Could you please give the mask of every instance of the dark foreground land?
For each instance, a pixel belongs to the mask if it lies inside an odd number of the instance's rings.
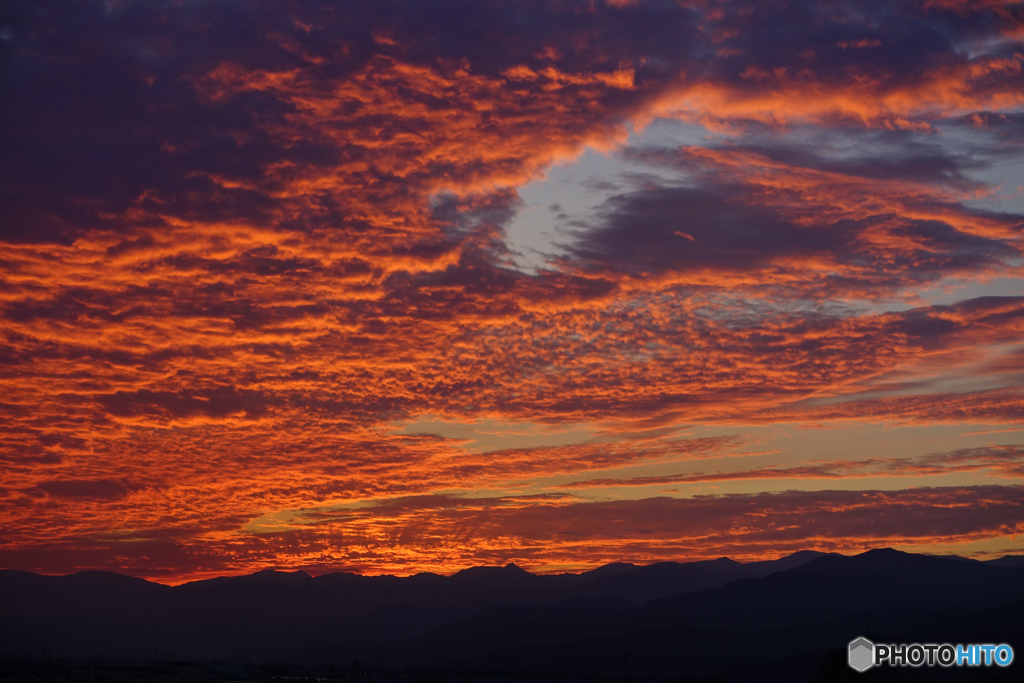
[[[853,557],[803,552],[778,561],[742,564],[726,559],[682,564],[664,563],[644,567],[616,564],[578,575],[537,576],[515,567],[469,569],[452,576],[370,577],[339,573],[314,578],[302,573],[267,572],[169,587],[111,573],[87,572],[61,577],[0,570],[0,680],[51,683],[211,683],[215,681],[276,681],[280,683],[467,683],[673,681],[1024,681],[1024,560],[1015,556],[987,562],[877,550]],[[846,644],[861,634],[882,643],[1009,643],[1018,655],[1010,667],[876,668],[859,675],[846,665]]]

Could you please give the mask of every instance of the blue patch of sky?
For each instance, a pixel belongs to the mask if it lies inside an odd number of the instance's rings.
[[[506,240],[515,255],[513,262],[525,272],[535,272],[566,252],[564,246],[572,243],[584,229],[601,224],[600,208],[611,197],[634,190],[650,181],[671,186],[688,182],[680,169],[652,165],[622,151],[629,149],[673,149],[683,145],[717,145],[730,141],[807,154],[827,163],[899,161],[901,155],[956,159],[960,177],[992,191],[963,202],[965,207],[1024,216],[1024,148],[1018,142],[1000,138],[997,131],[975,128],[961,120],[942,122],[929,133],[870,131],[803,126],[787,131],[747,132],[743,137],[714,133],[701,126],[673,119],[656,119],[641,130],[632,130],[624,146],[606,153],[588,147],[577,159],[551,167],[544,176],[517,189],[523,204],[516,216],[506,225]],[[883,301],[844,302],[866,314],[906,310],[926,305],[942,305],[982,296],[1024,296],[1024,281],[1011,271],[1005,277],[945,278]],[[1010,262],[1009,268],[1023,267],[1024,262]]]

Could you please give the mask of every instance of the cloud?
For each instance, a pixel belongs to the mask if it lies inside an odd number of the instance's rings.
[[[599,210],[598,225],[577,231],[566,249],[590,271],[613,271],[672,280],[693,286],[757,290],[774,286],[789,298],[855,297],[860,298],[898,295],[901,291],[953,276],[968,276],[1008,270],[1021,255],[1021,216],[980,211],[960,203],[977,197],[977,183],[967,180],[965,166],[982,161],[964,160],[932,149],[925,153],[898,137],[871,155],[832,157],[814,153],[796,144],[747,147],[732,144],[720,147],[692,146],[671,150],[626,151],[630,158],[671,169],[683,176],[675,183],[648,180],[643,188],[611,196]],[[862,142],[878,144],[877,136],[872,135]]]
[[[841,460],[819,461],[797,466],[771,466],[745,470],[626,478],[622,479],[589,479],[558,486],[559,489],[571,489],[617,487],[635,487],[692,483],[747,480],[798,479],[843,479],[869,477],[935,476],[961,472],[977,472],[986,471],[1000,477],[1015,478],[1024,475],[1024,448],[1013,446],[991,447],[968,449],[913,458],[870,458],[862,460]]]
[[[933,297],[952,281],[1020,283],[1021,216],[978,208],[996,189],[983,179],[1020,160],[1021,14],[1013,5],[984,2],[734,4],[730,10],[699,3],[396,2],[345,6],[314,3],[80,3],[71,8],[16,2],[2,20],[5,107],[0,108],[0,319],[0,516],[3,557],[25,566],[114,566],[119,533],[157,558],[126,570],[191,575],[199,565],[227,569],[312,560],[304,547],[320,548],[327,562],[390,571],[401,566],[401,539],[373,526],[393,512],[372,502],[454,490],[519,492],[541,480],[634,465],[730,456],[744,439],[679,436],[683,425],[740,425],[813,420],[1018,423],[1023,411],[1016,379],[1024,307],[1013,283],[992,296]],[[525,204],[517,189],[590,146],[635,171],[588,184],[612,194],[594,216],[578,215],[563,256],[530,273],[515,268],[505,231]],[[428,534],[410,521],[410,538],[461,538],[408,564],[440,568],[495,558],[523,538],[554,538],[532,515],[543,510],[596,511],[563,497],[502,504],[493,525],[463,506]],[[603,438],[586,444],[472,454],[443,437],[394,434],[394,424],[430,415],[446,420],[596,425]],[[283,511],[366,504],[351,532],[366,540],[334,557],[330,524],[233,537],[252,520]],[[705,142],[674,148],[626,143],[657,115],[704,125]],[[639,538],[620,533],[587,561],[627,552]],[[648,516],[685,504],[654,502],[628,509],[637,529]],[[989,459],[931,464],[935,472],[968,471]],[[836,477],[860,472],[850,463],[822,463]],[[658,557],[657,541],[646,542],[637,557]],[[992,509],[1015,524],[1010,504]],[[701,512],[732,520],[725,506]]]
[[[1021,78],[1020,63],[1013,48],[1022,22],[1018,12],[1005,6],[964,5],[954,9],[935,3],[859,3],[855,12],[846,6],[799,1],[782,6],[750,5],[743,11],[705,11],[702,27],[717,58],[707,61],[696,77],[664,98],[657,112],[697,119],[709,125],[733,125],[740,121],[782,127],[796,120],[832,122],[840,121],[891,129],[926,129],[931,118],[979,109],[1008,108],[1020,105],[1019,94],[1008,91],[1007,84]],[[971,53],[963,48],[984,41],[983,34],[993,41],[993,49]]]
[[[54,497],[63,498],[113,499],[124,497],[130,491],[129,487],[119,482],[108,480],[54,480],[39,483],[35,488]]]
[[[1024,521],[1020,486],[985,486],[905,489],[898,491],[832,491],[767,493],[593,502],[554,497],[464,499],[433,496],[399,499],[364,508],[296,514],[294,528],[218,537],[132,537],[129,541],[134,552],[126,559],[114,539],[82,538],[62,544],[43,543],[0,549],[3,564],[60,573],[84,558],[93,566],[117,567],[137,574],[178,581],[214,573],[238,573],[262,566],[315,567],[317,572],[339,570],[409,574],[422,570],[454,571],[467,566],[514,561],[524,567],[591,567],[611,561],[649,562],[671,560],[711,559],[725,555],[744,560],[763,559],[802,549],[852,553],[883,546],[935,548],[1019,534]]]

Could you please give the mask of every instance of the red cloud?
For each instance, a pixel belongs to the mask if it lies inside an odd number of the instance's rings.
[[[435,498],[441,490],[518,491],[543,479],[640,464],[728,455],[741,439],[672,438],[680,424],[742,424],[812,420],[1019,423],[1022,415],[1018,374],[1024,303],[1011,292],[940,307],[921,293],[952,278],[980,281],[1019,279],[1021,219],[971,204],[991,190],[971,174],[1011,158],[1019,137],[1021,15],[1011,4],[962,2],[858,6],[857,20],[831,6],[750,4],[742,11],[635,3],[502,5],[454,1],[441,12],[406,4],[191,5],[158,12],[145,4],[14,11],[0,122],[1,279],[0,380],[0,552],[10,566],[56,569],[90,565],[183,576],[284,562],[384,570],[455,567],[517,553],[537,564],[746,551],[754,557],[804,545],[832,549],[990,537],[1017,524],[1016,488],[905,492],[897,505],[875,491],[851,500],[864,517],[830,516],[848,538],[819,525],[791,535],[763,525],[736,544],[728,525],[753,523],[723,500],[591,504],[567,498],[501,499],[476,509]],[[620,156],[650,172],[563,233],[563,255],[534,274],[515,269],[504,231],[522,204],[515,188],[591,146],[610,151],[628,139],[627,129],[662,112],[703,122],[732,136],[675,150],[620,150]],[[558,424],[600,422],[608,441],[470,455],[449,439],[395,434],[394,424],[426,416]],[[991,453],[955,460],[837,462],[748,471],[749,479],[859,476],[867,471],[920,476],[979,469],[1015,475],[1018,466]],[[971,526],[923,510],[928,496],[983,505]],[[937,129],[956,132],[969,121],[984,121],[974,148],[953,152],[934,142]],[[694,513],[713,521],[702,530],[668,526],[656,515]],[[430,513],[372,502],[434,495]],[[815,135],[848,144],[839,155],[806,142]],[[928,517],[919,528],[896,523],[899,509]],[[872,508],[889,535],[866,530]],[[244,531],[270,514],[274,532]],[[799,493],[755,503],[797,505]]]
[[[5,565],[51,572],[66,572],[82,563],[177,581],[214,573],[236,573],[269,565],[313,568],[319,572],[342,569],[350,571],[412,573],[420,570],[449,571],[472,565],[514,562],[526,567],[573,566],[583,568],[620,560],[642,563],[667,560],[709,559],[725,555],[744,560],[763,559],[806,548],[849,553],[880,546],[956,548],[959,543],[1005,538],[1022,531],[1024,516],[1020,486],[910,489],[899,491],[830,491],[698,497],[690,499],[654,498],[640,500],[588,503],[556,498],[456,499],[434,496],[384,501],[375,506],[300,514],[295,530],[203,535],[126,535],[123,541],[99,537],[68,539],[61,543],[43,541],[0,550]]]
[[[864,477],[931,476],[962,472],[988,471],[996,476],[1014,479],[1024,476],[1024,448],[1015,446],[994,446],[930,455],[917,458],[873,458],[851,461],[836,460],[815,462],[793,466],[770,466],[755,469],[675,475],[652,476],[621,479],[590,479],[559,486],[560,489],[574,489],[608,487],[626,487],[743,480],[800,479],[843,479]]]

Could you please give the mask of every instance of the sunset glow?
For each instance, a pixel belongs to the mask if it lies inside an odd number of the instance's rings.
[[[0,529],[0,566],[46,573],[102,568],[171,583],[273,567],[406,574],[512,562],[536,572],[579,570],[619,561],[774,558],[803,549],[851,553],[877,547],[988,558],[1024,549],[1024,5],[994,0],[904,2],[377,2],[353,3],[109,0],[64,6],[18,1],[0,11]]]

